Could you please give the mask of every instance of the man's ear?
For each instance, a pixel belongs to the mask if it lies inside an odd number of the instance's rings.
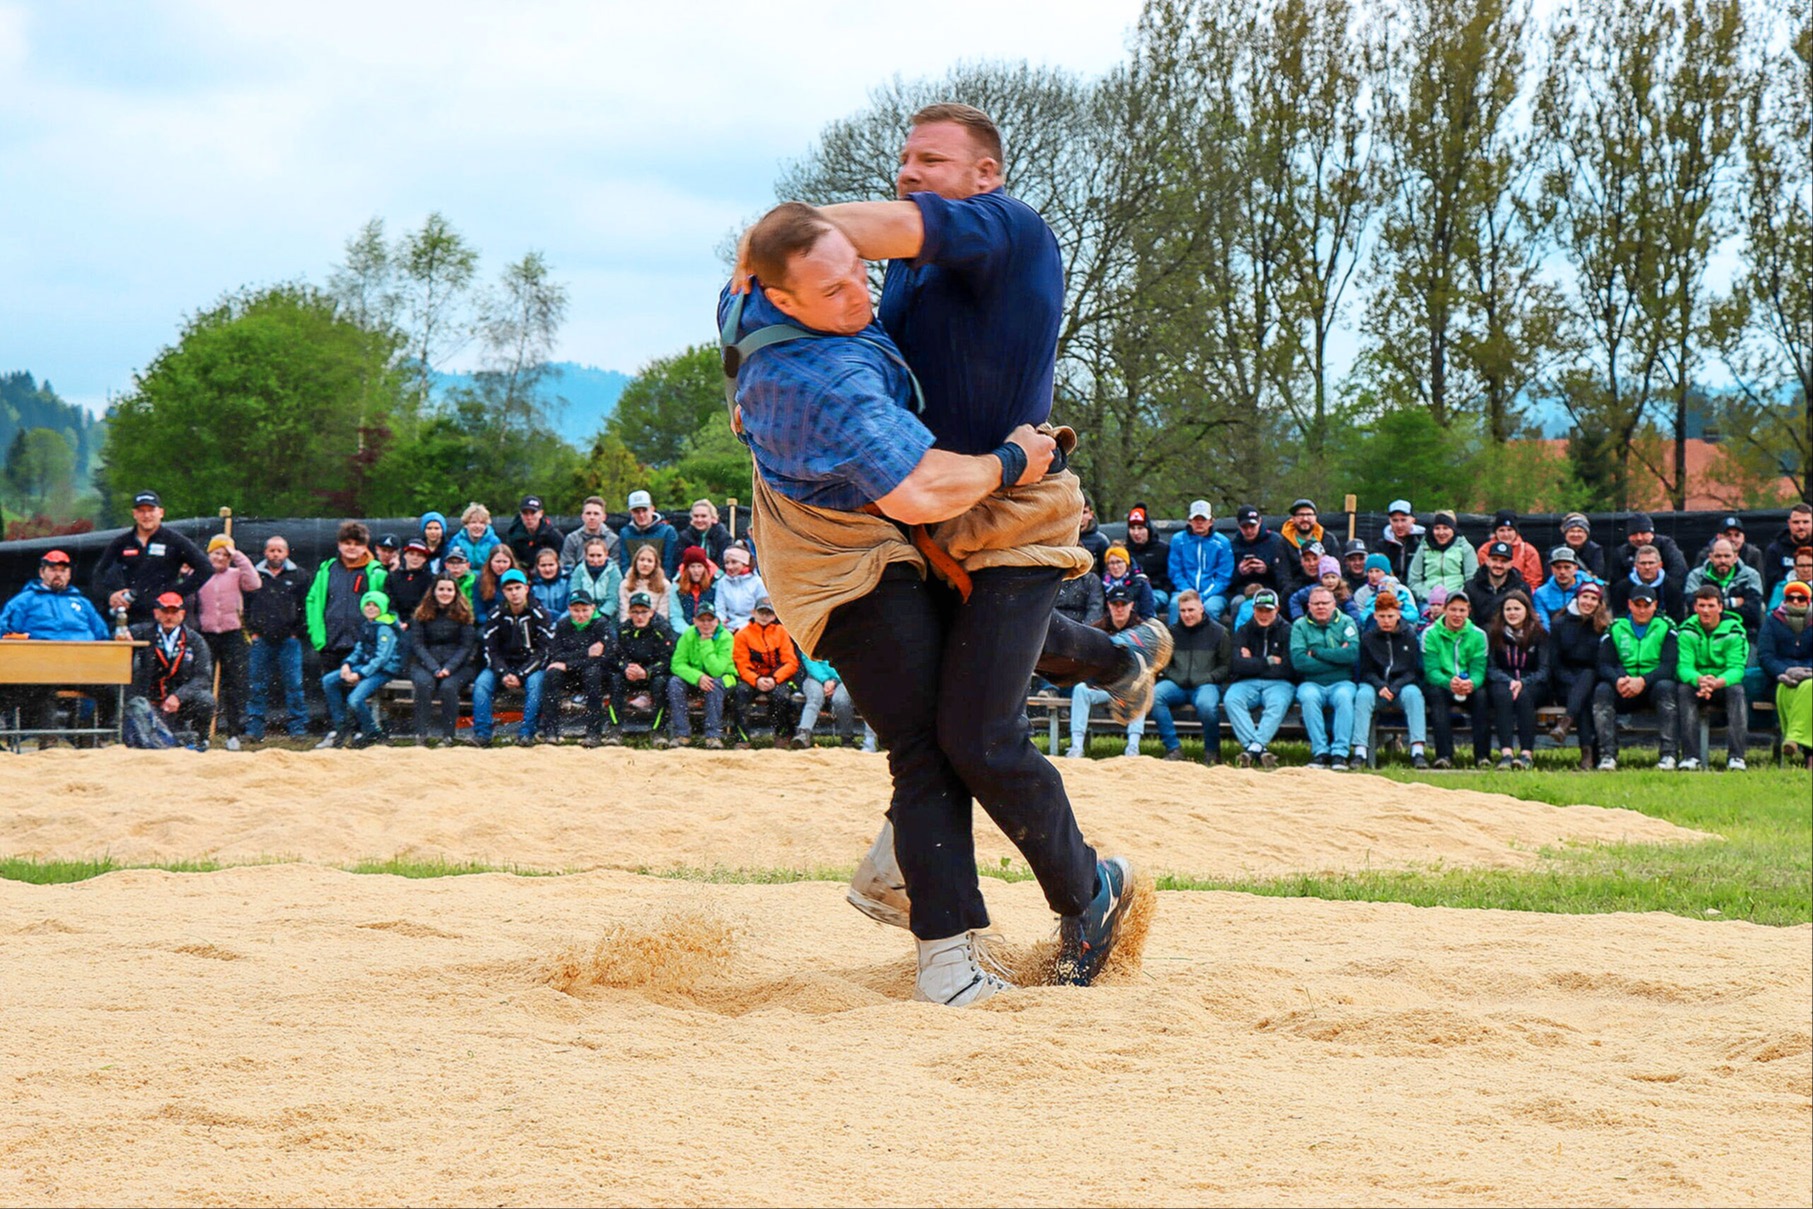
[[[1002,171],[1000,162],[991,156],[983,156],[977,163],[977,171],[981,181],[991,189],[999,187],[1003,184]]]
[[[763,292],[767,299],[778,309],[791,318],[798,318],[798,310],[796,302],[790,292],[776,287],[763,286]]]

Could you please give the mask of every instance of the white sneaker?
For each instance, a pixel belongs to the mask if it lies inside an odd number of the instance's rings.
[[[859,911],[880,923],[905,929],[909,926],[910,900],[894,852],[894,834],[891,821],[885,821],[870,849],[860,861],[846,895],[847,901]]]
[[[225,750],[236,752],[240,750],[240,739],[236,736],[230,736],[225,742]]]
[[[952,937],[936,940],[916,940],[918,955],[918,972],[913,997],[915,1001],[938,1003],[955,1007],[969,1006],[1002,991],[1014,989],[1010,981],[980,964],[987,959],[978,935],[972,931]]]
[[[315,746],[313,750],[326,750],[331,749],[336,745],[338,738],[338,732],[335,730],[329,730]]]
[[[1674,771],[1678,764],[1673,756],[1663,756],[1658,761],[1656,767],[1658,771]]]
[[[1694,757],[1687,757],[1678,761],[1675,768],[1680,771],[1698,771],[1701,767],[1701,763],[1699,759]]]
[[[1747,771],[1747,765],[1745,759],[1741,757],[1732,757],[1728,759],[1727,768],[1728,771]]]
[[[1140,741],[1137,739],[1129,738],[1123,752],[1123,757],[1136,757],[1140,755]]]
[[[1066,753],[1066,758],[1073,759],[1081,759],[1085,757],[1084,748],[1083,744],[1073,741],[1070,745]]]
[[[1604,772],[1611,772],[1617,770],[1617,760],[1613,757],[1608,756],[1600,759],[1597,765],[1597,771]],[[1672,758],[1669,762],[1669,768],[1673,767]]]

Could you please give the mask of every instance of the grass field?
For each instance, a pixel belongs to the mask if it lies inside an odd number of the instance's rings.
[[[1779,769],[1758,758],[1747,773],[1666,773],[1630,767],[1615,774],[1582,774],[1571,770],[1572,753],[1542,753],[1535,771],[1416,773],[1400,764],[1348,778],[1351,793],[1363,793],[1368,775],[1477,790],[1563,805],[1586,804],[1630,809],[1723,838],[1695,845],[1621,845],[1544,849],[1537,867],[1521,870],[1433,869],[1413,872],[1385,871],[1254,880],[1163,877],[1159,889],[1222,890],[1273,896],[1404,902],[1417,905],[1575,913],[1663,911],[1696,918],[1739,919],[1772,926],[1813,922],[1813,783],[1804,770]],[[41,861],[0,857],[0,877],[43,885],[79,881],[129,866],[104,858],[81,861]],[[661,875],[710,882],[779,882],[844,879],[849,869],[661,870]],[[348,871],[422,878],[489,872],[532,873],[508,866],[391,859],[344,865]],[[209,872],[222,865],[203,860],[149,866],[177,872]],[[1031,875],[1019,864],[981,870],[986,875],[1015,882]],[[1120,745],[1098,740],[1093,749],[1103,756]]]

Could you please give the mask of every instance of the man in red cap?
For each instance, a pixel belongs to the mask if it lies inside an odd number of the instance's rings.
[[[0,635],[54,641],[110,639],[109,626],[89,600],[71,586],[72,562],[66,551],[52,549],[40,558],[38,580],[29,584],[0,611]],[[22,722],[28,729],[48,726],[55,686],[19,686],[0,697],[0,708],[20,708]]]
[[[206,749],[206,728],[216,706],[210,689],[213,665],[209,649],[199,632],[185,623],[186,612],[182,595],[167,591],[154,599],[152,621],[131,626],[131,638],[147,644],[135,651],[133,680],[128,692],[130,710],[132,699],[144,699],[174,729],[185,722],[196,731],[196,749]]]

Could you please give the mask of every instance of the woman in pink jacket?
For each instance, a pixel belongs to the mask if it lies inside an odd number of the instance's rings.
[[[223,534],[214,536],[206,547],[213,574],[196,592],[198,625],[219,672],[220,723],[226,732],[226,745],[229,750],[238,750],[248,686],[248,649],[241,627],[244,593],[261,589],[261,579],[252,561],[234,546],[231,538]]]

